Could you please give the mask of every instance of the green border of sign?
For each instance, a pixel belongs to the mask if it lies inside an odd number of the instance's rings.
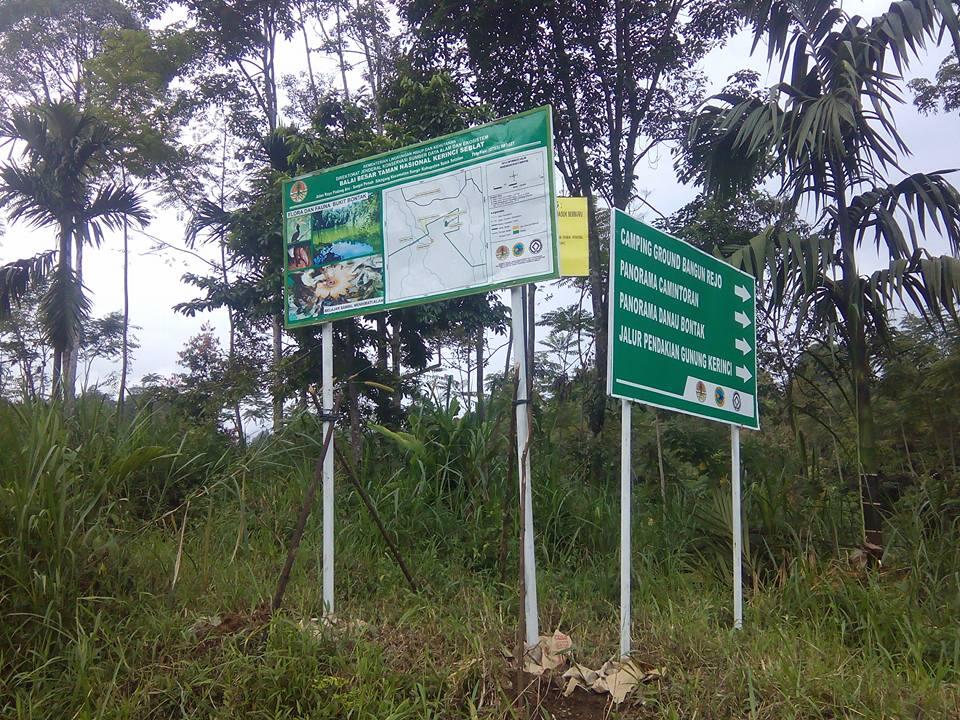
[[[418,143],[321,170],[299,175],[283,182],[281,219],[282,227],[284,267],[283,277],[284,326],[289,329],[311,326],[342,319],[457,298],[560,277],[554,161],[552,108],[549,104],[540,107],[460,131],[440,136]],[[473,134],[486,128],[500,125],[537,114],[545,114],[547,131],[542,145],[547,151],[548,198],[553,265],[552,272],[521,277],[490,284],[423,297],[391,302],[334,312],[317,317],[291,322],[289,318],[289,301],[287,283],[289,270],[288,263],[287,213],[290,208],[289,188],[296,181],[340,171],[351,166],[406,153],[414,149],[441,142],[451,138]],[[345,191],[341,196],[346,197],[359,192],[378,192],[397,183],[386,182],[368,188]],[[432,177],[449,172],[451,168],[441,168],[405,178],[402,182]],[[494,155],[477,162],[484,162],[499,156]],[[384,263],[384,286],[386,286],[386,263]],[[513,150],[499,155],[506,156],[520,150]],[[339,199],[336,195],[324,201]],[[300,208],[308,208],[311,204],[307,203]],[[383,208],[381,204],[381,229]]]
[[[741,270],[679,238],[671,235],[640,221],[621,210],[612,207],[610,219],[607,340],[608,344],[607,371],[607,392],[609,396],[713,421],[756,430],[760,429],[759,414],[759,390],[757,381],[756,306],[756,277]],[[734,417],[727,418],[699,413],[687,408],[637,398],[614,391],[613,363],[614,347],[614,311],[611,304],[615,291],[616,243],[617,213],[633,222],[641,223],[653,233],[680,243],[709,259],[713,263],[720,263],[727,269],[734,272],[750,282],[753,289],[754,312],[753,317],[753,378],[755,386],[753,419],[742,415],[739,421]],[[636,388],[641,392],[649,394],[659,394],[661,390],[647,386]]]

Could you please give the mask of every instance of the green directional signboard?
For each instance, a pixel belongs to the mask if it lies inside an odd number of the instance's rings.
[[[610,259],[608,392],[613,396],[753,429],[759,429],[756,372],[755,282],[753,277],[698,249],[637,220],[619,210],[614,210],[611,224]]]
[[[551,112],[547,106],[496,122],[290,180],[283,184],[284,290],[286,327],[302,326],[557,277],[558,269]]]

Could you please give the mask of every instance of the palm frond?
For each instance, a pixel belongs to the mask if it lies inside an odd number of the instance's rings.
[[[83,324],[89,317],[91,304],[77,275],[71,268],[61,265],[51,276],[51,281],[40,303],[40,315],[45,334],[52,347],[61,352],[70,347],[75,347],[79,339]]]
[[[960,322],[960,259],[949,255],[933,257],[918,249],[908,256],[893,259],[887,267],[851,281],[833,278],[829,270],[840,261],[827,234],[818,234],[804,237],[772,227],[726,255],[727,261],[757,278],[758,282],[767,283],[765,296],[771,307],[784,306],[821,328],[830,329],[853,313],[862,317],[878,333],[885,336],[889,331],[889,311],[899,305],[915,310],[928,322],[943,321],[946,315]]]
[[[834,0],[789,1],[769,0],[751,4],[746,14],[753,25],[757,42],[766,36],[771,60],[775,54],[783,58],[781,80],[765,99],[734,102],[720,96],[712,97],[691,127],[687,150],[711,193],[743,189],[742,167],[756,167],[758,156],[765,148],[786,178],[782,187],[796,199],[809,194],[817,205],[836,185],[854,186],[864,181],[878,182],[883,168],[899,168],[898,157],[908,152],[893,117],[892,105],[900,103],[899,81],[910,60],[941,32],[957,33],[957,17],[946,0],[903,0],[892,3],[888,11],[868,22],[861,17],[847,15]],[[885,70],[888,57],[893,59],[898,74]]]
[[[262,147],[266,155],[270,168],[276,171],[287,173],[291,171],[291,155],[293,151],[293,144],[290,136],[295,133],[295,128],[279,128],[272,133],[264,137],[261,142]]]
[[[235,222],[234,214],[213,201],[203,199],[192,216],[187,226],[185,240],[187,246],[191,248],[195,246],[201,235],[207,235],[212,237],[223,236],[229,233],[233,229]]]
[[[943,176],[948,170],[934,173],[915,173],[894,184],[873,188],[853,198],[847,211],[847,219],[856,230],[858,245],[871,235],[878,252],[885,248],[891,259],[907,259],[913,257],[920,245],[920,238],[926,235],[928,221],[936,232],[946,238],[954,255],[960,252],[960,192]],[[829,229],[837,221],[833,218]]]
[[[875,18],[866,29],[869,42],[860,49],[870,48],[874,61],[882,62],[884,53],[889,50],[899,68],[905,67],[911,53],[914,57],[927,40],[934,40],[939,34],[948,33],[952,39],[956,48],[960,51],[960,24],[950,0],[902,0],[891,3],[888,10]],[[762,0],[748,5],[745,16],[754,29],[754,50],[766,37],[768,48],[768,60],[780,56],[789,57],[793,38],[800,33],[813,44],[819,44],[832,33],[837,25],[861,25],[861,18],[845,14],[835,0],[812,0],[805,2],[795,2],[791,0]]]
[[[808,28],[808,34],[813,28],[813,19],[829,17],[837,12],[834,0],[817,0],[801,5],[785,0],[761,0],[748,5],[745,13],[748,21],[754,28],[754,51],[766,35],[768,48],[768,60],[784,55],[788,45],[788,38],[797,24]]]
[[[63,204],[42,174],[30,167],[22,168],[10,165],[0,166],[0,208],[6,209],[12,222],[22,221],[34,227],[45,227],[57,225],[59,221],[59,216],[64,213]]]
[[[909,63],[910,55],[917,56],[927,40],[936,41],[938,35],[946,31],[955,39],[960,26],[950,2],[941,0],[902,0],[891,3],[888,11],[875,18],[871,23],[870,32],[877,41],[878,46],[889,50],[901,74]]]
[[[685,181],[696,180],[708,195],[717,196],[733,195],[749,189],[773,168],[770,159],[780,126],[780,109],[776,102],[765,102],[757,98],[743,98],[725,92],[710,99],[690,125],[685,150],[688,160],[687,169],[680,168],[681,179]]]
[[[143,195],[128,186],[111,183],[97,188],[92,200],[83,208],[79,218],[78,227],[84,227],[89,236],[84,239],[97,245],[102,241],[103,226],[114,231],[122,227],[124,219],[132,219],[142,227],[148,223],[151,216],[145,205]]]
[[[52,268],[55,255],[55,251],[49,251],[30,258],[14,261],[0,266],[0,320],[6,319],[9,315],[13,304],[18,303],[31,287],[44,279]]]
[[[48,134],[46,122],[43,114],[28,107],[14,107],[7,117],[0,118],[0,136],[4,139],[5,143],[19,140],[24,142],[26,152],[31,154],[35,157],[43,157],[43,148],[47,143]]]
[[[863,290],[865,308],[876,320],[881,312],[899,302],[905,305],[909,304],[929,322],[942,321],[948,316],[959,322],[958,309],[960,305],[960,259],[948,255],[936,257],[919,251],[910,258],[894,260],[889,267],[876,271],[863,280]]]
[[[829,268],[837,262],[832,241],[827,235],[819,234],[801,235],[794,231],[786,231],[775,225],[766,229],[744,245],[734,248],[720,248],[721,253],[729,263],[753,275],[759,283],[770,283],[770,302],[796,302],[795,297],[799,294],[812,294],[825,284]]]

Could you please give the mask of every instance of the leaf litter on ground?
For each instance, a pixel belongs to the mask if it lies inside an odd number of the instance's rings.
[[[566,682],[563,694],[567,698],[578,688],[597,694],[609,694],[614,703],[619,704],[639,685],[659,681],[665,673],[665,668],[658,668],[644,663],[632,656],[607,661],[599,669],[595,670],[572,660],[573,642],[569,636],[557,630],[552,636],[541,636],[537,644],[526,651],[523,670],[530,675],[539,676],[557,671],[569,663],[569,668],[561,675]]]

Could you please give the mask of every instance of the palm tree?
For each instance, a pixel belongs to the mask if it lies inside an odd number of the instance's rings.
[[[892,113],[905,68],[927,41],[935,41],[943,30],[956,39],[957,22],[949,3],[938,0],[909,0],[892,4],[889,11],[870,21],[844,13],[834,0],[787,2],[766,0],[753,6],[757,42],[766,34],[770,56],[782,55],[781,81],[764,92],[726,92],[709,99],[691,126],[686,149],[690,172],[713,195],[744,191],[761,178],[778,173],[782,179],[781,196],[795,206],[802,202],[817,215],[812,236],[804,238],[775,225],[729,255],[731,262],[770,282],[772,303],[794,302],[824,333],[835,333],[847,348],[852,388],[850,404],[857,421],[859,463],[865,542],[881,545],[880,520],[875,504],[879,473],[870,390],[871,361],[867,337],[887,334],[891,307],[910,305],[927,318],[955,315],[960,297],[960,195],[942,172],[906,174],[898,162],[909,150],[897,131]],[[857,255],[864,243],[872,244],[890,263],[875,272],[861,273]],[[928,229],[935,229],[948,242],[953,255],[934,257],[921,246]]]
[[[131,218],[143,225],[150,218],[141,197],[127,186],[101,181],[110,149],[117,140],[117,134],[91,114],[68,102],[57,102],[14,109],[0,124],[0,136],[12,144],[22,162],[0,166],[0,208],[5,208],[12,222],[25,222],[28,226],[53,228],[57,235],[57,263],[41,307],[41,319],[54,351],[54,386],[69,411],[74,396],[77,350],[81,324],[89,312],[90,302],[83,287],[80,261],[84,244],[100,245],[105,229],[120,229],[124,218]]]

